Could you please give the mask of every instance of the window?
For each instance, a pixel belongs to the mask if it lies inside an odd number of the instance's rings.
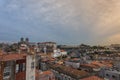
[[[4,77],[9,76],[10,76],[10,72],[6,72],[5,74],[4,72]]]
[[[9,78],[10,76],[10,72],[7,72],[3,74],[3,78],[4,80]]]
[[[22,72],[23,66],[23,64],[19,64],[19,71]]]
[[[35,68],[34,67],[34,62],[32,62],[31,65],[31,69]]]
[[[109,74],[106,74],[107,77],[109,77]]]
[[[23,65],[23,71],[25,71],[25,67],[26,67],[24,62]]]
[[[31,76],[31,80],[34,80],[34,76]]]
[[[11,67],[9,66],[7,67],[5,67],[4,72],[10,72]]]
[[[5,67],[3,75],[4,80],[5,79],[10,77],[10,66],[6,67]]]
[[[16,64],[16,73],[18,73],[19,69],[19,64]]]
[[[117,77],[113,75],[112,74],[112,78],[115,79]]]

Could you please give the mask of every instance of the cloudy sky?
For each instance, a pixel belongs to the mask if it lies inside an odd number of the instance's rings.
[[[20,37],[29,37],[31,41],[35,41],[39,42],[44,41],[54,41],[60,44],[78,44],[82,43],[91,44],[103,44],[120,43],[120,1],[118,0],[0,0],[0,41],[18,41]]]

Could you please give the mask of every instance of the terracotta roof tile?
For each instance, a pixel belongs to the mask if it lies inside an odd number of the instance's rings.
[[[61,73],[66,74],[74,78],[78,79],[88,76],[90,74],[88,72],[84,71],[80,70],[82,71],[74,69],[70,67],[57,64],[49,64],[48,66],[53,69]]]
[[[25,54],[5,54],[1,56],[0,57],[0,61],[7,61],[14,60],[25,59],[23,58],[27,55]]]
[[[90,76],[90,77],[82,79],[80,80],[105,80],[96,76]]]
[[[46,71],[40,72],[36,70],[36,80],[48,80],[48,78],[52,77],[50,78],[53,78],[49,80],[51,80],[55,80],[54,75],[51,71],[47,70],[49,71]]]
[[[92,64],[83,64],[79,66],[84,67],[96,68],[99,68],[99,66]]]

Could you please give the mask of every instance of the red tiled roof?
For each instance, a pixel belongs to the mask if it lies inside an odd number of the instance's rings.
[[[82,79],[80,80],[105,80],[96,76],[90,76],[90,77]]]
[[[89,73],[85,71],[80,70],[82,71],[74,69],[70,67],[58,64],[49,64],[48,66],[53,69],[58,71],[59,72],[64,74],[64,73],[68,75],[78,79],[79,78],[81,78],[89,75]]]
[[[92,61],[94,62],[90,63],[101,67],[104,66],[105,66],[105,65],[97,61]]]
[[[3,55],[0,51],[0,56]]]
[[[25,59],[23,58],[27,55],[25,54],[5,54],[0,56],[0,61],[7,61],[14,60]]]
[[[99,66],[92,64],[83,64],[79,66],[84,67],[96,68],[99,68]]]
[[[109,67],[113,67],[112,66],[111,62],[104,61],[100,62],[98,61],[94,61],[90,64],[96,65],[101,67],[105,66]]]
[[[54,75],[51,71],[47,70],[49,71],[46,71],[40,72],[36,70],[36,80],[48,80],[48,76],[52,78],[52,79],[49,80],[55,80]]]
[[[52,72],[48,70],[49,71],[44,71],[42,72],[36,71],[36,76],[39,76],[52,74]]]

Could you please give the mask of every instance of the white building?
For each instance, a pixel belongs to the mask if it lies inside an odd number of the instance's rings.
[[[54,52],[52,56],[52,57],[57,58],[55,57],[66,56],[67,54],[67,52],[66,51],[62,51],[59,49],[55,50],[54,51]]]

